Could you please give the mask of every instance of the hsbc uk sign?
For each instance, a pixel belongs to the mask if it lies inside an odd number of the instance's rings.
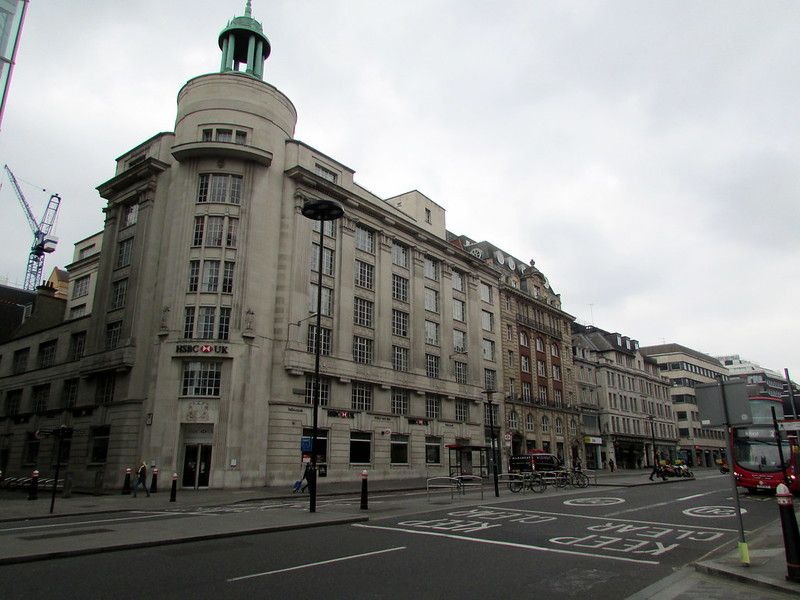
[[[182,354],[205,353],[228,354],[228,346],[223,345],[205,344],[178,344],[176,347],[176,353]]]

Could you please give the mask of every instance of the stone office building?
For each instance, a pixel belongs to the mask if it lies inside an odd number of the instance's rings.
[[[56,457],[51,438],[41,439],[41,432],[64,423],[74,429],[62,461],[78,486],[119,486],[126,468],[143,459],[166,472],[176,471],[183,487],[241,487],[288,483],[298,478],[312,425],[312,391],[316,343],[320,344],[322,373],[319,458],[330,480],[351,480],[365,468],[385,479],[448,473],[448,445],[484,445],[484,391],[501,377],[499,333],[480,328],[484,312],[499,322],[497,272],[447,239],[444,209],[417,191],[383,200],[355,183],[353,169],[293,137],[297,114],[289,98],[261,79],[270,44],[248,6],[244,16],[232,20],[220,35],[221,71],[193,78],[179,90],[175,132],[159,133],[118,157],[115,175],[97,188],[107,202],[102,233],[85,241],[70,269],[70,298],[54,308],[46,290],[27,324],[0,348],[0,448],[7,473],[50,472]],[[316,198],[334,199],[344,205],[344,218],[326,223],[320,262],[318,224],[300,215],[304,201]],[[315,331],[318,270],[323,271],[321,329]]]

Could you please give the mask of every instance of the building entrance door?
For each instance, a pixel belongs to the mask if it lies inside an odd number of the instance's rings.
[[[209,479],[212,449],[212,444],[186,443],[185,448],[182,481],[182,487],[195,489],[202,488],[207,488],[209,484]]]

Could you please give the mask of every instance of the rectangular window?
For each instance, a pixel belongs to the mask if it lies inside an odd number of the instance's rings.
[[[216,260],[207,260],[203,262],[203,269],[201,289],[202,292],[217,292],[219,285],[219,279],[220,261]]]
[[[221,247],[223,242],[224,222],[224,217],[218,216],[209,216],[207,218],[205,236],[205,247]]]
[[[40,414],[47,411],[49,402],[50,388],[50,384],[45,384],[32,387],[32,397],[33,413]]]
[[[119,268],[130,265],[131,261],[133,242],[133,238],[129,238],[119,243],[116,261],[115,268]]]
[[[351,403],[351,407],[353,410],[366,411],[372,411],[373,393],[372,384],[360,382],[352,382]]]
[[[113,282],[112,287],[110,310],[119,309],[125,307],[128,285],[128,278]]]
[[[191,260],[190,264],[188,282],[188,292],[197,292],[199,283],[200,261],[198,260]]]
[[[426,364],[426,376],[430,378],[439,378],[440,374],[440,357],[436,355],[430,354],[425,354]]]
[[[337,173],[315,162],[315,173],[324,179],[336,184],[338,175]]]
[[[454,361],[454,375],[456,383],[463,384],[467,384],[467,363],[458,361]]]
[[[198,196],[197,203],[204,203],[209,202],[220,203],[240,204],[241,200],[242,184],[242,177],[237,175],[219,174],[201,174],[199,184]]]
[[[391,434],[390,449],[390,464],[408,464],[408,458],[409,436],[401,434]]]
[[[305,404],[309,405],[313,405],[316,388],[316,376],[312,374],[306,374],[305,381]],[[320,393],[319,406],[328,406],[330,397],[330,379],[326,377],[320,377]]]
[[[440,266],[438,260],[428,256],[424,256],[424,276],[429,279],[437,281],[439,280],[440,270]]]
[[[225,261],[224,266],[222,282],[222,293],[232,293],[235,263],[231,261]]]
[[[331,316],[332,314],[333,289],[324,286],[322,287],[321,306],[320,314],[326,316]],[[309,287],[309,305],[308,309],[310,313],[316,313],[318,297],[318,288],[316,284],[310,282]]]
[[[522,382],[522,396],[523,402],[531,402],[531,383],[527,382]]]
[[[441,416],[441,397],[437,395],[426,394],[426,419],[439,419]]]
[[[221,362],[188,361],[183,364],[181,395],[186,396],[219,396],[221,384]]]
[[[38,462],[38,458],[40,446],[40,441],[35,432],[27,432],[23,452],[23,464],[35,464]]]
[[[195,216],[194,223],[194,228],[192,245],[196,247],[197,246],[201,246],[203,242],[205,227],[205,216]]]
[[[114,399],[116,375],[112,371],[111,373],[103,373],[96,378],[95,395],[95,403],[98,405],[104,405],[112,403]]]
[[[408,303],[408,286],[409,280],[396,274],[392,274],[392,299]]]
[[[237,248],[237,240],[239,219],[237,218],[229,217],[227,222],[226,239],[226,247],[233,248]]]
[[[331,351],[331,340],[332,330],[321,326],[321,339],[322,345],[320,349],[320,355],[330,355]],[[312,353],[316,353],[316,326],[309,323],[307,337],[307,352]]]
[[[215,331],[215,319],[216,307],[208,307],[204,306],[199,308],[199,317],[197,337],[200,339],[213,339]]]
[[[369,432],[363,432],[351,431],[350,436],[350,455],[349,462],[352,464],[369,464],[371,461],[371,444],[372,434]]]
[[[392,346],[392,364],[395,371],[407,372],[409,367],[409,350],[410,349],[398,346]]]
[[[494,315],[490,312],[483,310],[481,313],[481,317],[482,329],[486,331],[493,331],[494,320],[493,319]]]
[[[464,275],[460,272],[456,270],[452,270],[452,289],[459,291],[464,292]]]
[[[17,374],[25,372],[27,369],[30,350],[29,348],[24,348],[14,352],[12,366],[12,374]]]
[[[76,319],[81,317],[86,314],[86,304],[79,304],[81,305],[74,306],[70,308],[70,312],[69,319]]]
[[[91,427],[90,432],[90,463],[106,463],[110,436],[110,424],[97,427]]]
[[[70,344],[68,352],[68,360],[74,361],[83,357],[85,348],[86,336],[86,332],[78,332],[71,335],[70,340]]]
[[[495,391],[497,388],[497,382],[496,371],[492,369],[484,369],[484,389],[486,390]]]
[[[547,387],[543,385],[539,385],[538,388],[538,401],[543,404],[547,403],[548,396],[547,391]]]
[[[358,297],[354,297],[354,324],[357,325],[367,327],[372,327],[373,325],[374,302]]]
[[[13,416],[19,414],[22,397],[22,390],[10,390],[6,393],[5,404],[5,410],[4,414],[7,416]]]
[[[460,330],[453,329],[453,348],[454,352],[459,353],[466,353],[467,349],[467,344],[466,333]]]
[[[64,408],[71,408],[76,407],[79,387],[79,379],[77,378],[65,380],[63,384],[61,401]]]
[[[314,221],[312,225],[312,230],[318,234],[320,230],[320,224],[324,222],[324,235],[332,238],[336,237],[336,221]]]
[[[229,340],[231,308],[227,307],[221,307],[220,312],[217,338],[220,340]]]
[[[367,289],[373,289],[374,285],[374,265],[358,260],[355,261],[354,278],[354,285]]]
[[[425,323],[425,343],[433,345],[439,345],[439,325],[438,323],[426,320]]]
[[[392,260],[393,264],[407,269],[409,265],[409,249],[404,245],[395,241],[392,246]]]
[[[539,377],[546,377],[546,366],[544,361],[541,361],[537,360],[537,373]]]
[[[457,299],[453,299],[453,319],[460,322],[465,322],[466,307],[465,302]]]
[[[122,329],[122,321],[118,321],[107,324],[105,336],[105,349],[110,350],[119,347]]]
[[[356,248],[365,252],[372,254],[374,254],[375,236],[374,232],[361,226],[357,225],[355,232],[355,238]]]
[[[192,339],[194,335],[195,318],[196,308],[193,306],[189,307],[185,307],[184,316],[184,320],[183,337],[186,339]]]
[[[407,390],[398,388],[392,388],[392,402],[391,406],[392,414],[401,415],[407,415],[409,410],[409,394]]]
[[[424,291],[425,310],[436,313],[440,312],[439,311],[439,295],[438,291],[426,287]]]
[[[455,405],[455,420],[458,422],[468,422],[469,418],[469,402],[465,400],[456,400]]]
[[[487,360],[494,361],[495,359],[495,344],[493,340],[482,339],[483,358]]]
[[[530,371],[530,360],[529,356],[521,355],[520,360],[521,358],[521,371],[525,373],[529,373]]]
[[[335,263],[334,258],[334,250],[323,246],[323,275],[334,276],[334,268]],[[319,266],[319,244],[312,244],[311,263],[311,272],[318,272]]]
[[[72,299],[83,297],[88,295],[89,285],[90,279],[90,275],[86,275],[75,280],[73,287],[72,294]]]
[[[226,129],[216,129],[216,141],[221,142],[232,142],[232,130]]]
[[[121,227],[123,228],[128,227],[135,224],[138,219],[138,212],[139,204],[127,204],[122,209],[122,214]]]
[[[485,302],[492,303],[492,287],[486,283],[480,282],[480,298]]]
[[[373,340],[359,336],[353,336],[353,358],[354,362],[362,364],[371,364],[373,360]]]
[[[234,142],[237,144],[241,145],[245,145],[247,141],[247,133],[243,131],[237,130],[235,133],[235,138]]]
[[[441,464],[441,437],[426,436],[425,443],[425,454],[426,464]]]
[[[397,336],[404,337],[408,337],[409,319],[409,314],[403,311],[392,309],[392,333]]]
[[[52,341],[45,342],[39,345],[37,356],[38,356],[38,364],[39,368],[46,368],[55,364],[57,345],[57,340],[50,340]]]
[[[561,381],[561,367],[557,365],[553,365],[552,367],[553,379],[557,381]]]

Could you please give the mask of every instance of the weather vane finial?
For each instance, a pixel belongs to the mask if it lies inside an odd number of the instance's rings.
[[[246,5],[245,12],[245,16],[248,17],[252,17],[251,10],[251,0],[247,0]]]

